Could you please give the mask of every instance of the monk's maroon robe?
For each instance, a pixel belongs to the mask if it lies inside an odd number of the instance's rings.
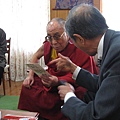
[[[61,112],[61,106],[63,105],[63,101],[61,101],[59,96],[58,93],[57,87],[53,87],[49,89],[48,89],[44,86],[43,85],[40,78],[39,78],[36,74],[34,78],[35,80],[35,81],[31,88],[32,89],[25,88],[27,87],[22,86],[22,88],[19,101],[18,108],[23,110],[27,110],[33,112],[39,112],[41,116],[49,120],[68,120]],[[85,53],[79,49],[74,46],[70,41],[69,43],[64,50],[60,52],[63,55],[68,57],[77,65],[93,73],[97,74],[97,69],[95,64],[93,58],[89,56]],[[82,87],[78,87],[75,83],[75,80],[72,79],[72,74],[68,72],[65,72],[57,71],[56,66],[55,64],[49,65],[49,63],[51,60],[51,51],[52,49],[49,42],[45,42],[44,47],[44,57],[45,63],[48,67],[48,72],[53,75],[58,77],[59,80],[65,80],[70,83],[75,87],[75,94],[81,99],[83,98],[84,94],[86,91],[86,89]]]

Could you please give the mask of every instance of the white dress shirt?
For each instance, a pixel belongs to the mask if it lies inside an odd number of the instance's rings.
[[[103,52],[103,48],[104,38],[105,34],[104,34],[101,39],[98,45],[98,50],[97,51],[98,55],[98,59],[102,59]],[[64,102],[64,103],[71,97],[76,97],[76,96],[73,92],[69,92],[65,95]],[[73,72],[73,75],[72,77],[75,81],[76,79],[78,74],[81,69],[81,67],[77,66],[76,70]]]

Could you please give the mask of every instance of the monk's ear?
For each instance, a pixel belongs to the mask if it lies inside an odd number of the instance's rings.
[[[79,43],[84,44],[84,42],[85,42],[83,37],[82,37],[78,34],[73,34],[73,35],[75,38],[76,42],[81,42]]]

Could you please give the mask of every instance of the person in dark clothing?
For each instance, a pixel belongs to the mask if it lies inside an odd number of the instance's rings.
[[[6,38],[6,34],[4,30],[0,28],[0,84],[1,86],[1,81],[3,76],[4,68],[6,64],[6,61],[5,54],[7,51],[7,45]]]
[[[70,12],[66,21],[65,27],[67,33],[70,37],[75,45],[80,49],[88,54],[88,55],[93,56],[97,53],[98,53],[98,59],[100,68],[99,75],[92,74],[84,69],[78,66],[74,63],[67,57],[64,56],[60,54],[58,54],[59,58],[55,60],[52,61],[51,64],[56,63],[57,67],[57,70],[62,71],[69,71],[73,73],[73,77],[77,84],[83,87],[84,87],[90,91],[95,93],[95,98],[87,104],[80,99],[75,96],[73,87],[68,83],[65,84],[67,85],[62,85],[58,87],[58,93],[59,93],[62,100],[64,99],[64,104],[61,111],[66,116],[71,120],[120,120],[120,65],[120,31],[116,31],[114,30],[108,29],[105,18],[103,16],[98,9],[93,6],[85,4],[81,4],[81,5],[74,7]]]

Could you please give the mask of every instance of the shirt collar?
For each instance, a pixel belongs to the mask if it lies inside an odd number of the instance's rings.
[[[98,59],[102,59],[103,51],[103,46],[105,33],[104,33],[99,43],[97,52],[98,54]]]

